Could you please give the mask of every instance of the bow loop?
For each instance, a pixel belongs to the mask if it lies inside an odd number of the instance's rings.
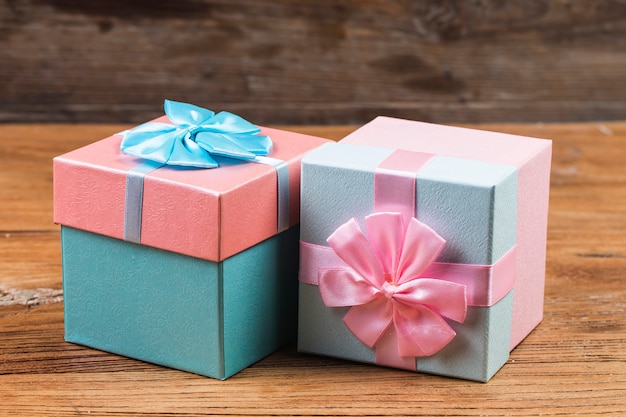
[[[192,104],[168,100],[164,100],[164,111],[170,121],[177,126],[186,127],[196,127],[205,124],[216,114],[212,111]]]
[[[404,245],[400,256],[398,268],[398,283],[403,283],[421,275],[437,258],[445,246],[445,240],[429,227],[413,217],[409,222],[405,235]]]
[[[355,270],[358,274],[376,288],[379,288],[385,280],[384,271],[378,259],[374,249],[366,237],[362,232],[357,221],[353,218],[337,229],[327,240],[329,244],[336,254]]]
[[[373,300],[379,291],[365,280],[351,268],[339,268],[337,269],[320,269],[318,273],[318,280],[323,301],[326,306],[337,307],[341,307],[359,305],[365,304]]]
[[[365,221],[367,229],[368,237],[376,251],[378,259],[387,275],[395,277],[398,268],[398,264],[404,243],[405,227],[402,214],[398,213],[375,213],[366,217]]]
[[[255,134],[260,132],[260,128],[237,115],[223,110],[211,118],[211,126],[220,131],[228,131],[233,133],[250,134]]]
[[[212,168],[220,166],[213,156],[225,157],[242,160],[251,160],[269,153],[273,145],[269,136],[259,135],[261,129],[237,115],[227,112],[221,112],[216,115],[213,111],[191,104],[165,100],[164,105],[165,113],[172,124],[157,122],[149,122],[122,133],[121,150],[127,154],[168,165],[204,168]]]

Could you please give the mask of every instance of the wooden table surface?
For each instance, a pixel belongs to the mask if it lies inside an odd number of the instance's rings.
[[[545,315],[539,327],[511,353],[508,363],[486,384],[402,371],[297,353],[294,346],[286,347],[224,382],[141,362],[67,343],[63,339],[63,312],[59,228],[52,223],[51,157],[129,127],[117,125],[0,125],[0,415],[23,416],[108,415],[356,415],[539,416],[626,416],[626,151],[626,123],[595,123],[582,124],[532,125],[484,125],[480,128],[554,139],[548,238]],[[330,127],[300,126],[291,129],[339,140],[353,127]]]

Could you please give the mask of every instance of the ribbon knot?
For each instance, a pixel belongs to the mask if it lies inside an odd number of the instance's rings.
[[[393,298],[395,292],[397,288],[397,286],[396,286],[391,283],[387,281],[385,281],[382,286],[381,290],[385,296],[389,299]]]
[[[121,151],[128,154],[167,165],[207,168],[220,166],[213,156],[225,157],[243,160],[253,160],[258,156],[267,155],[272,148],[272,142],[269,136],[258,135],[260,128],[237,115],[225,111],[218,113],[191,104],[165,100],[163,109],[171,123],[149,122],[122,133]]]
[[[429,356],[437,352],[450,342],[457,335],[444,318],[462,323],[465,319],[467,310],[466,289],[464,285],[423,276],[428,267],[436,260],[445,245],[445,240],[427,226],[416,219],[411,217],[406,228],[401,213],[380,212],[366,217],[367,238],[354,218],[337,229],[328,239],[328,243],[335,252],[349,267],[318,269],[319,288],[324,304],[329,307],[351,307],[343,319],[345,324],[356,337],[370,348],[376,347],[386,334],[395,338],[396,351],[402,357]]]

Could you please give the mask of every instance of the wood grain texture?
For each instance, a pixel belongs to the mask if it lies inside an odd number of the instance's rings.
[[[63,342],[63,304],[58,299],[38,304],[17,302],[2,304],[2,292],[44,298],[48,291],[62,288],[58,230],[50,224],[50,203],[34,195],[51,190],[51,156],[119,130],[120,126],[92,125],[10,125],[0,126],[0,146],[4,154],[20,156],[0,165],[3,203],[11,194],[17,197],[0,206],[3,234],[0,238],[0,415],[20,416],[207,415],[238,416],[315,415],[375,416],[389,415],[468,416],[622,416],[626,414],[626,174],[626,123],[480,125],[485,129],[554,139],[554,147],[548,240],[545,314],[543,322],[512,353],[508,362],[489,383],[484,384],[415,373],[296,353],[293,345],[284,348],[228,380],[218,381],[145,363]],[[339,139],[354,127],[301,127],[296,130]],[[11,139],[29,134],[28,152],[18,150],[22,144]]]
[[[84,122],[137,123],[159,115],[164,98],[191,102],[214,109],[235,111],[259,124],[361,124],[380,114],[437,122],[536,121],[552,122],[623,119],[626,105],[626,6],[621,0],[532,0],[528,1],[398,0],[183,0],[151,1],[5,0],[0,2],[0,122]]]

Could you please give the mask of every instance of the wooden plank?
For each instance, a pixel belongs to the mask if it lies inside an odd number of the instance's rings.
[[[585,2],[535,0],[531,2],[461,1],[388,2],[377,0],[305,0],[301,1],[201,0],[159,3],[62,0],[15,0],[0,2],[0,122],[96,122],[139,123],[160,114],[163,98],[187,101],[218,110],[234,111],[260,124],[360,124],[380,114],[439,122],[550,121],[610,120],[623,118],[626,101],[626,5],[616,0]]]
[[[614,324],[625,318],[623,311],[614,305],[626,301],[623,294],[616,296],[559,297],[548,302],[545,321],[511,356],[510,360],[491,382],[481,384],[352,363],[333,359],[297,354],[292,346],[281,350],[224,382],[167,369],[62,342],[62,306],[58,304],[22,310],[16,307],[5,311],[1,321],[0,374],[0,415],[73,415],[80,413],[101,416],[116,414],[133,415],[159,414],[186,415],[455,415],[542,415],[547,416],[618,415],[626,409],[626,382],[624,333],[608,328],[602,319]]]
[[[62,300],[49,299],[61,295],[61,251],[59,233],[55,232],[42,233],[37,232],[11,233],[0,234],[0,304],[44,304],[48,301],[57,302]]]
[[[0,233],[47,231],[59,230],[53,223],[52,210],[52,158],[56,156],[128,128],[128,125],[104,125],[84,127],[80,129],[74,129],[66,125],[16,125],[6,124],[0,126],[0,199],[2,206],[0,213]]]

